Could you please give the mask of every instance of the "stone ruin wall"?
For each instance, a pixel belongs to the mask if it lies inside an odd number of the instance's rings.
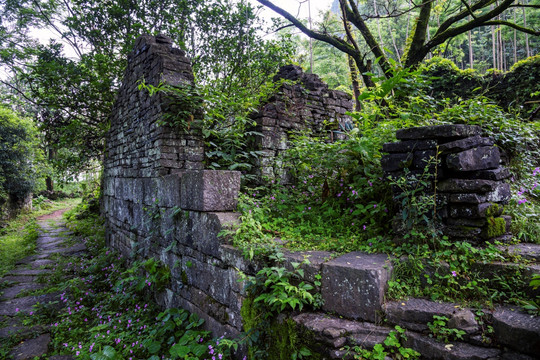
[[[508,203],[511,196],[510,185],[504,181],[510,177],[510,171],[501,165],[501,155],[492,138],[482,137],[482,130],[479,126],[456,125],[441,125],[398,130],[396,134],[398,142],[384,144],[383,151],[389,153],[382,158],[382,164],[387,176],[395,178],[403,176],[422,178],[432,183],[431,188],[425,190],[432,194],[436,187],[437,212],[442,222],[442,233],[452,239],[473,241],[480,244],[487,240],[507,242],[512,238],[510,231],[511,217],[503,214],[504,205]],[[401,189],[393,188],[396,196],[401,193]],[[409,168],[409,173],[405,175],[404,168]],[[424,172],[427,166],[428,171]]]
[[[290,65],[281,67],[274,78],[274,82],[285,81],[274,95],[250,116],[256,121],[257,125],[255,130],[263,135],[254,139],[256,149],[260,150],[262,154],[256,166],[256,174],[273,178],[283,176],[283,172],[276,160],[280,153],[288,148],[292,133],[306,132],[312,136],[319,137],[332,141],[344,138],[345,130],[351,129],[351,117],[345,113],[353,111],[353,102],[351,96],[341,91],[329,90],[328,86],[317,75],[304,73],[299,66]]]
[[[180,132],[156,123],[167,111],[166,100],[159,97],[150,98],[145,90],[138,90],[137,83],[143,77],[147,83],[156,85],[161,79],[171,84],[190,83],[192,79],[189,61],[180,50],[173,48],[169,38],[144,36],[138,40],[129,60],[125,78],[112,116],[103,176],[102,212],[106,220],[106,237],[109,245],[127,256],[159,258],[170,270],[172,279],[164,292],[154,295],[156,302],[164,307],[181,307],[197,314],[205,320],[205,326],[216,336],[236,337],[243,329],[241,310],[246,294],[238,272],[253,276],[262,265],[245,259],[240,251],[229,245],[217,233],[238,221],[239,214],[234,212],[240,186],[240,172],[203,170],[204,149],[198,134]],[[385,290],[394,270],[386,255],[355,252],[340,256],[322,251],[285,253],[287,267],[308,257],[311,263],[304,266],[306,282],[314,284],[318,273],[322,275],[319,290],[325,302],[322,311],[294,313],[289,316],[312,351],[325,359],[337,359],[346,356],[342,346],[362,345],[369,348],[383,341],[396,324],[407,329],[407,345],[416,349],[429,359],[514,359],[531,360],[540,350],[540,330],[532,331],[529,317],[505,308],[490,309],[496,338],[505,346],[502,350],[481,344],[481,328],[470,309],[456,310],[454,304],[443,304],[417,299],[395,302],[385,301]],[[446,315],[457,327],[467,331],[466,341],[457,343],[450,352],[444,345],[426,336],[427,324],[434,315]],[[521,327],[512,326],[517,316]]]

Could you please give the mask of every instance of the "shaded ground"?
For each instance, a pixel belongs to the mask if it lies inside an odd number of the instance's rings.
[[[76,244],[72,246],[66,247],[64,242],[70,234],[60,216],[69,209],[63,209],[37,218],[40,226],[40,234],[37,240],[36,254],[26,257],[18,262],[16,268],[1,279],[0,283],[4,283],[0,298],[0,338],[2,345],[9,344],[14,346],[10,349],[2,349],[0,357],[6,356],[14,360],[23,360],[41,356],[47,353],[49,343],[52,339],[45,328],[24,326],[21,321],[21,314],[32,314],[34,305],[38,303],[45,304],[58,299],[59,293],[52,293],[34,296],[27,294],[45,287],[39,280],[51,272],[51,268],[55,266],[54,254],[72,255],[84,252],[87,248],[82,244]],[[49,360],[70,359],[70,357],[61,357],[51,356]],[[9,353],[2,356],[2,352]]]

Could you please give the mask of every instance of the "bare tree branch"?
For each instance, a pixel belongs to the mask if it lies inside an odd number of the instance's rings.
[[[502,25],[510,27],[520,31],[526,33],[533,35],[540,36],[540,30],[536,30],[524,27],[507,21],[499,20],[490,20],[492,21],[487,21],[483,24],[484,26],[493,25]]]

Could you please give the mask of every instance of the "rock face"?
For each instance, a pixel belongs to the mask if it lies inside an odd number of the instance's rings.
[[[510,199],[510,185],[503,182],[511,175],[501,164],[501,155],[492,138],[481,137],[481,128],[476,126],[458,125],[441,125],[397,130],[396,137],[401,141],[384,145],[382,150],[389,154],[382,156],[381,163],[386,174],[394,179],[407,176],[415,183],[422,180],[431,184],[424,189],[425,194],[436,196],[438,216],[442,217],[443,233],[451,238],[478,242],[495,239],[504,241],[508,238],[510,219],[501,216],[503,207]],[[403,188],[393,187],[396,197],[403,193]],[[406,175],[404,168],[409,169]]]
[[[345,132],[351,128],[351,118],[345,113],[353,110],[353,102],[350,96],[344,92],[329,90],[327,85],[316,75],[303,73],[301,67],[293,65],[289,65],[281,67],[274,78],[275,82],[284,80],[289,82],[284,83],[273,96],[256,111],[251,116],[257,123],[255,130],[262,135],[254,138],[255,147],[263,153],[255,167],[258,174],[271,177],[286,176],[274,160],[281,152],[287,149],[291,131],[309,131],[315,136],[320,136],[331,141],[345,136]]]

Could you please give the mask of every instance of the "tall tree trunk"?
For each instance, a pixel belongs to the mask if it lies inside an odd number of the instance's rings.
[[[492,25],[491,27],[492,31],[492,49],[493,67],[494,69],[498,69],[497,64],[497,51],[496,30],[496,26]],[[493,7],[494,6],[490,7],[493,8]]]
[[[531,56],[529,44],[529,38],[527,33],[525,33],[525,39],[526,51],[527,57],[529,57]],[[525,8],[522,8],[523,12],[523,17],[524,27],[527,27],[526,12]],[[527,0],[527,4],[528,4],[528,0]]]
[[[514,57],[513,62],[514,64],[517,63],[517,31],[518,30],[514,29],[513,34],[514,35],[513,42],[513,55]],[[513,13],[514,23],[517,24],[516,11],[514,8]]]
[[[381,48],[383,52],[385,47],[381,31],[381,28],[379,16],[377,8],[377,0],[373,0],[374,11],[376,16],[376,20],[379,38],[379,43]]]
[[[52,177],[48,176],[45,178],[46,186],[47,191],[52,192],[54,191],[54,183]],[[56,157],[56,150],[50,147],[48,149],[48,157],[50,164]]]
[[[354,109],[356,111],[360,111],[361,109],[361,104],[359,100],[360,92],[359,87],[360,89],[360,87],[357,68],[354,60],[352,56],[348,55],[348,62],[351,81],[352,85],[355,104]]]
[[[418,18],[417,19],[412,40],[404,61],[406,67],[413,66],[411,65],[418,64],[426,55],[430,51],[423,47],[426,39],[426,34],[428,30],[429,21],[433,4],[432,0],[423,0]]]
[[[469,30],[468,33],[468,40],[469,58],[469,65],[470,69],[473,69],[474,67],[473,47],[472,44],[472,30]],[[467,18],[470,19],[470,17]]]

